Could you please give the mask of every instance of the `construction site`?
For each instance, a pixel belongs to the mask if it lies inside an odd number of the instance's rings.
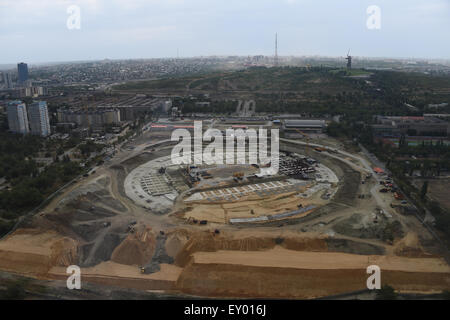
[[[81,266],[82,281],[102,287],[119,287],[184,296],[239,298],[280,298],[307,299],[332,296],[366,289],[367,266],[378,265],[381,270],[381,281],[404,293],[435,293],[450,289],[450,269],[445,254],[428,229],[413,215],[402,209],[404,200],[387,174],[375,171],[372,162],[361,152],[350,152],[336,140],[323,134],[314,139],[302,132],[299,139],[280,138],[279,171],[275,174],[267,174],[267,165],[244,163],[230,165],[210,164],[171,164],[171,153],[175,144],[163,121],[146,126],[141,134],[120,146],[116,155],[88,176],[79,179],[35,215],[27,217],[15,230],[0,240],[0,270],[33,278],[54,281],[55,285],[65,286],[67,265]],[[223,129],[246,124],[211,120],[209,126]],[[190,126],[189,121],[172,125]],[[389,187],[388,193],[379,191]]]

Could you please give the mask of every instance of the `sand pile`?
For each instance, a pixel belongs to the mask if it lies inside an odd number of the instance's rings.
[[[137,230],[133,233],[128,235],[128,237],[119,245],[115,248],[111,256],[111,261],[121,264],[128,265],[136,265],[140,266],[144,265],[152,258],[156,245],[156,239],[155,234],[149,228],[142,225],[136,228]]]
[[[173,258],[175,258],[180,252],[188,241],[189,236],[187,232],[184,230],[177,230],[177,231],[170,233],[167,235],[167,239],[165,245],[166,253]]]
[[[45,275],[52,266],[68,266],[77,262],[77,257],[78,245],[76,241],[70,238],[64,237],[57,233],[52,231],[43,232],[42,230],[34,229],[19,229],[0,242],[0,269],[24,274]]]
[[[73,264],[77,261],[78,255],[78,244],[75,240],[70,238],[65,237],[56,241],[51,247],[52,252],[51,256],[52,266],[68,266]]]

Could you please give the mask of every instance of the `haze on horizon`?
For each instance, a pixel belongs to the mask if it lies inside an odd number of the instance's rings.
[[[8,64],[23,61],[31,63],[67,61],[177,57],[177,49],[180,57],[223,55],[274,55],[274,33],[278,32],[280,56],[294,56],[315,55],[340,57],[345,55],[350,47],[353,56],[407,58],[450,59],[450,0],[347,0],[343,1],[327,0],[320,1],[306,0],[120,0],[0,0],[0,40],[3,45],[0,57],[0,64]],[[370,30],[365,26],[368,16],[366,10],[371,4],[381,7],[381,30]],[[81,30],[69,30],[66,25],[68,17],[67,8],[75,4],[81,8]]]

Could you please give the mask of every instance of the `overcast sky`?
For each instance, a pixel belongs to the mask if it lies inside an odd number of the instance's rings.
[[[436,58],[450,59],[450,0],[224,0],[0,0],[0,64],[24,61],[31,63],[38,62],[103,59],[176,57],[178,48],[180,57],[219,55],[272,55],[274,51],[274,35],[278,31],[279,43],[279,55],[307,55],[344,56],[350,47],[353,56]],[[371,4],[381,8],[381,30],[369,30],[365,24],[369,16],[365,11]],[[67,29],[67,8],[71,5],[78,5],[81,11],[81,28],[72,30]]]

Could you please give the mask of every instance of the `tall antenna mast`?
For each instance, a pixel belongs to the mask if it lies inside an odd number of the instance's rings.
[[[277,68],[278,66],[278,47],[277,34],[276,32],[275,39],[275,53],[274,64]]]

